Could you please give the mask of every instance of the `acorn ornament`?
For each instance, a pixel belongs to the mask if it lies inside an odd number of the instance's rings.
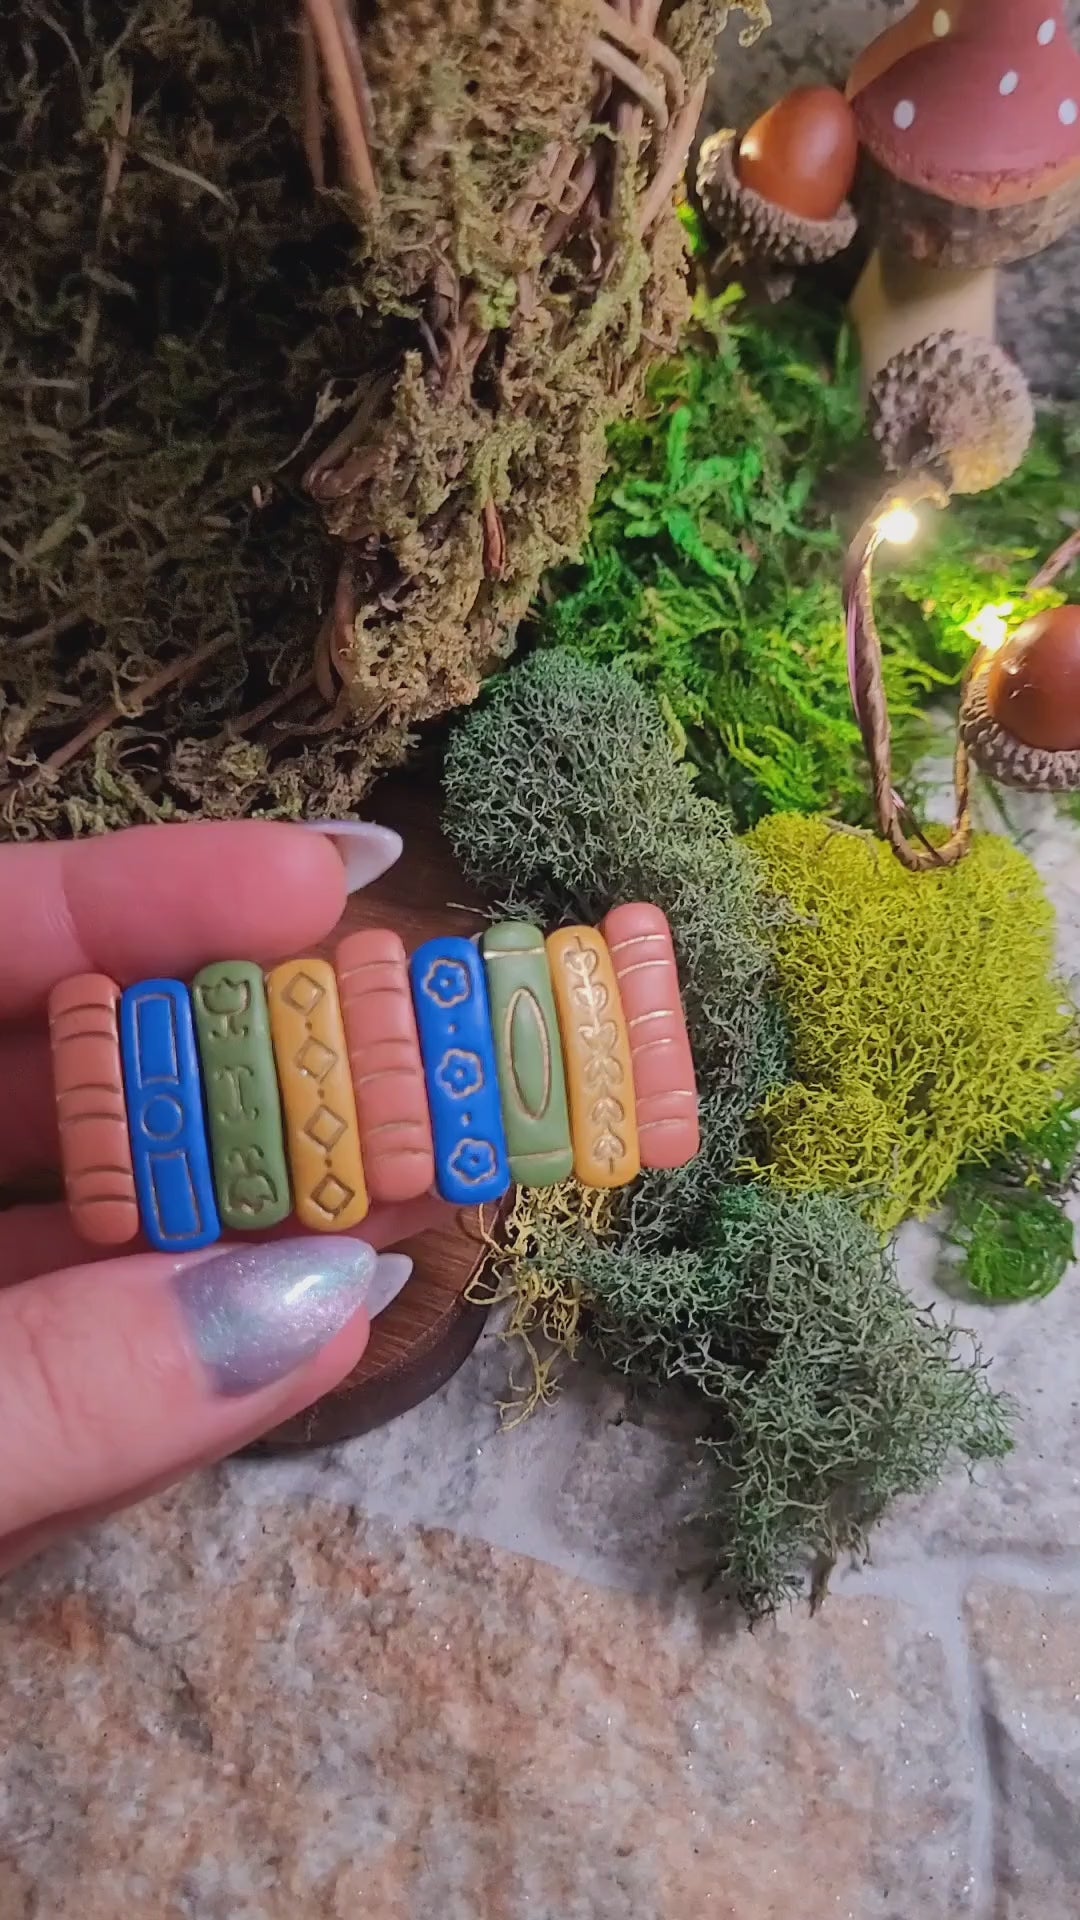
[[[1034,431],[1034,405],[1021,368],[993,341],[951,328],[931,335],[890,359],[872,381],[869,393],[870,426],[888,472],[901,475],[922,469],[939,474],[950,492],[969,494],[993,488],[1011,475],[1024,459]]]
[[[986,648],[976,657],[964,693],[960,717],[960,736],[978,767],[998,783],[1035,792],[1080,791],[1080,606],[1065,605],[1034,615],[997,649]]]
[[[702,143],[696,187],[705,219],[712,230],[742,258],[781,267],[821,263],[847,248],[855,236],[857,221],[849,200],[859,152],[853,111],[843,94],[829,86],[796,88],[760,117],[741,139],[733,130],[720,130]]]

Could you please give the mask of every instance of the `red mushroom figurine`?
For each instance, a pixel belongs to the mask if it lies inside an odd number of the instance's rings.
[[[852,307],[862,340],[867,380],[890,358],[931,333],[951,327],[994,338],[994,266],[1030,256],[1062,235],[1080,210],[1080,57],[1071,44],[1060,0],[948,0],[930,17],[931,37],[887,65],[856,93],[852,102],[864,154],[879,245]]]
[[[956,30],[965,0],[953,0],[953,5],[943,5],[941,0],[917,0],[917,4],[899,21],[888,28],[859,55],[850,73],[846,91],[850,100],[905,55]]]

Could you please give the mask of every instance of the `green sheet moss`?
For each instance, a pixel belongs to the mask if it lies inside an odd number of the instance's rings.
[[[721,303],[697,306],[698,328],[681,354],[653,371],[644,408],[609,432],[610,467],[599,489],[583,561],[553,575],[537,619],[539,638],[599,662],[620,660],[655,693],[684,734],[705,791],[729,805],[742,826],[772,811],[830,812],[854,823],[869,823],[871,811],[861,743],[850,705],[840,589],[843,543],[855,518],[881,493],[882,479],[865,437],[856,366],[837,313],[789,305],[766,317],[742,311],[737,288]],[[975,646],[965,628],[980,608],[1013,600],[1065,530],[1060,516],[1076,493],[1079,441],[1068,418],[1044,419],[1025,467],[1003,487],[925,517],[925,529],[913,548],[881,556],[877,597],[897,778],[912,798],[916,762],[927,744],[926,707],[955,688]],[[1033,608],[1061,598],[1051,593],[1032,603]]]

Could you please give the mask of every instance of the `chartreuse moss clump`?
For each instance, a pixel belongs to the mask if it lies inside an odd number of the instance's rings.
[[[772,890],[787,902],[789,917],[774,936],[779,990],[791,1034],[795,1080],[769,1096],[762,1111],[766,1145],[761,1168],[770,1181],[793,1192],[836,1191],[858,1198],[882,1230],[933,1210],[965,1163],[984,1163],[1047,1121],[1077,1077],[1075,1017],[1054,968],[1054,917],[1035,869],[1025,856],[1002,839],[979,837],[964,862],[940,874],[911,876],[870,836],[793,815],[774,815],[747,837]]]
[[[856,366],[837,314],[790,305],[767,317],[742,312],[736,289],[722,304],[698,305],[698,327],[681,354],[653,370],[644,407],[609,432],[609,469],[599,488],[583,560],[556,573],[538,620],[540,638],[598,661],[620,660],[655,693],[684,732],[704,790],[730,805],[742,826],[776,810],[826,811],[858,824],[873,818],[862,750],[850,703],[841,592],[843,544],[855,514],[869,506],[883,484],[865,440]],[[1033,450],[1018,476],[990,494],[953,502],[945,516],[926,512],[923,533],[910,550],[881,560],[877,595],[897,778],[910,799],[918,760],[928,742],[925,707],[958,682],[975,646],[967,625],[986,604],[1015,601],[1061,531],[1060,510],[1075,492],[1078,465],[1076,428],[1060,418],[1041,422]]]
[[[733,836],[727,814],[696,791],[654,704],[626,672],[552,650],[535,655],[501,679],[458,729],[448,753],[446,823],[459,856],[492,897],[546,921],[598,917],[616,900],[638,896],[661,904],[671,917],[702,1094],[703,1140],[698,1159],[676,1173],[648,1173],[631,1188],[600,1196],[574,1186],[519,1196],[494,1267],[494,1293],[506,1301],[525,1375],[513,1383],[509,1412],[516,1418],[553,1392],[554,1363],[590,1338],[616,1368],[649,1385],[682,1383],[693,1391],[701,1442],[716,1464],[708,1501],[717,1574],[751,1614],[766,1612],[794,1588],[809,1561],[825,1567],[843,1550],[856,1548],[891,1497],[930,1484],[951,1451],[988,1458],[1007,1447],[1004,1411],[952,1334],[917,1316],[896,1281],[880,1238],[852,1201],[839,1195],[791,1194],[733,1172],[748,1151],[755,1093],[778,1099],[788,1063],[768,956],[778,911],[761,885],[756,857]]]
[[[729,1190],[699,1243],[653,1256],[633,1245],[591,1246],[582,1238],[559,1253],[592,1306],[592,1333],[603,1354],[625,1374],[659,1383],[684,1380],[698,1392],[705,1416],[700,1439],[716,1463],[709,1515],[718,1574],[752,1616],[769,1611],[797,1587],[808,1562],[824,1573],[840,1553],[863,1551],[868,1531],[896,1497],[929,1489],[957,1450],[972,1460],[1000,1457],[1010,1446],[1005,1408],[955,1331],[912,1309],[868,1223],[838,1197],[808,1194],[795,1198],[751,1185]]]

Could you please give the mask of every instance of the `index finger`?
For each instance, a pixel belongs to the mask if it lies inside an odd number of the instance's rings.
[[[330,839],[301,825],[270,822],[229,822],[138,827],[92,840],[0,847],[0,1019],[41,1011],[55,983],[78,972],[105,972],[121,985],[159,974],[187,977],[209,961],[240,955],[260,962],[284,956],[325,938],[341,916],[347,893],[345,867]]]

